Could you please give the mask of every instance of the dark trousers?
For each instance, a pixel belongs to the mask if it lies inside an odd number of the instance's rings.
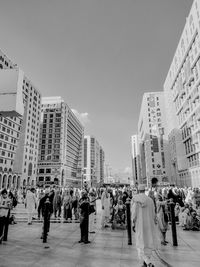
[[[54,216],[57,217],[57,211],[58,213],[58,217],[62,216],[61,215],[61,207],[58,207],[58,208],[54,210]]]
[[[8,232],[9,222],[9,218],[10,212],[9,210],[8,215],[9,216],[5,217],[6,216],[0,217],[0,244],[3,239],[3,241],[7,241]]]
[[[0,242],[3,240],[5,227],[6,223],[6,217],[0,217]]]
[[[88,242],[88,220],[85,219],[84,218],[80,224],[81,236],[81,241],[86,242]]]

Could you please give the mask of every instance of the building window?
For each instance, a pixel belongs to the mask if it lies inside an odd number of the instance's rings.
[[[49,167],[47,170],[46,168],[46,173],[51,173],[51,169]]]

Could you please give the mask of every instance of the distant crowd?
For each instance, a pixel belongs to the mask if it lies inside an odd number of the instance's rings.
[[[28,225],[31,225],[33,219],[41,219],[44,214],[44,207],[47,197],[50,202],[51,215],[55,219],[61,219],[61,217],[68,222],[72,222],[72,220],[80,220],[80,207],[82,198],[86,196],[93,212],[90,212],[89,230],[92,234],[94,231],[94,226],[96,219],[96,200],[101,199],[102,214],[101,225],[102,228],[107,228],[110,223],[113,229],[118,227],[122,229],[126,227],[126,218],[125,214],[126,208],[125,203],[128,198],[134,201],[134,197],[138,192],[137,188],[133,187],[127,187],[119,188],[111,187],[89,188],[86,185],[82,190],[72,187],[63,188],[56,186],[48,186],[45,188],[22,188],[18,190],[10,190],[2,189],[0,199],[0,217],[4,217],[1,214],[3,214],[1,207],[7,205],[11,211],[16,207],[18,203],[23,203],[27,210],[27,221]],[[150,190],[146,188],[145,194],[151,197],[155,204],[158,218],[160,212],[167,222],[170,220],[169,204],[168,206],[169,200],[171,200],[175,203],[175,216],[176,220],[183,229],[196,231],[200,230],[200,188],[180,188],[172,186],[162,188],[157,187]],[[14,216],[10,216],[10,223],[16,223]],[[37,218],[33,217],[37,210]],[[161,228],[168,228],[162,225]]]

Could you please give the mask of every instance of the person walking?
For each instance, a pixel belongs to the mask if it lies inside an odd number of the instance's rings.
[[[162,195],[160,194],[158,194],[156,203],[157,205],[157,216],[158,228],[160,233],[161,243],[163,245],[167,245],[168,242],[166,240],[166,233],[168,229],[168,214],[167,201],[164,201]]]
[[[63,206],[63,218],[67,221],[72,222],[72,197],[71,197],[69,189],[66,189],[64,192],[62,200]]]
[[[31,225],[32,224],[32,220],[33,214],[37,206],[37,202],[36,197],[34,193],[35,192],[34,188],[30,189],[32,190],[28,189],[27,192],[25,200],[25,207],[27,208],[28,220],[28,225]]]
[[[53,207],[54,217],[57,218],[57,211],[58,213],[58,217],[60,220],[61,215],[62,199],[60,194],[60,190],[58,188],[55,192],[55,194],[53,200]]]
[[[9,197],[8,198],[8,193],[6,189],[4,189],[1,191],[0,198],[0,243],[1,245],[3,238],[5,241],[5,236],[6,228],[6,226],[8,231],[8,222],[9,212],[11,205],[11,201]]]
[[[138,188],[139,194],[134,196],[132,208],[132,216],[133,226],[135,229],[136,246],[138,254],[139,259],[141,266],[147,266],[151,267],[155,266],[151,263],[151,257],[153,250],[155,250],[157,246],[156,231],[156,218],[154,202],[153,202],[152,198],[145,195],[145,186],[147,186],[142,184],[138,186]]]
[[[90,205],[89,212],[89,233],[93,234],[95,233],[95,229],[94,222],[95,218],[96,204],[96,193],[94,189],[92,188],[91,187],[89,194]]]
[[[107,187],[104,192],[103,192],[101,197],[102,211],[102,216],[101,225],[102,229],[106,227],[109,227],[108,224],[109,219],[110,215],[110,194],[108,192]]]

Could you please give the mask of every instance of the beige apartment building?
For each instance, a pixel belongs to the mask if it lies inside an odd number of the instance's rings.
[[[149,186],[153,177],[157,177],[161,185],[162,184],[167,184],[172,182],[169,160],[169,154],[168,143],[166,134],[165,130],[166,126],[165,107],[164,102],[164,92],[150,92],[144,94],[142,101],[138,125],[138,134],[139,152],[140,160],[139,158],[140,174],[140,181],[147,184]]]
[[[88,184],[90,186],[96,186],[103,182],[104,180],[104,169],[105,155],[103,150],[96,138],[93,136],[89,136],[89,135],[84,137],[84,179]]]
[[[84,129],[82,125],[68,106],[61,97],[42,97],[42,108],[40,130],[39,148],[38,171],[37,184],[40,185],[53,183],[62,186],[68,186],[72,185],[80,188],[82,180],[81,180],[83,168],[83,149]]]
[[[19,68],[16,64],[12,63],[10,59],[0,50],[0,188],[14,188],[22,186],[32,185],[36,185],[37,168],[38,150],[39,130],[41,99],[41,94],[33,84]]]
[[[171,156],[171,164],[173,175],[176,179],[178,184],[182,186],[200,186],[200,0],[195,0],[192,5],[190,12],[188,16],[182,33],[171,64],[164,84],[164,88],[167,120],[168,124],[166,129],[169,136]]]

